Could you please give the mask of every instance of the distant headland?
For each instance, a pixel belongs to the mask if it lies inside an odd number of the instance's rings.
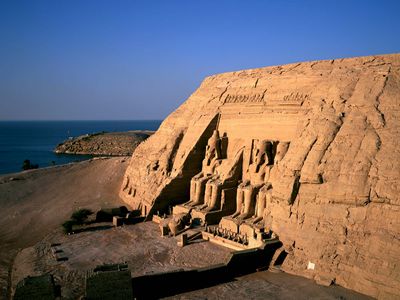
[[[137,146],[151,135],[155,132],[154,131],[144,130],[132,130],[134,131],[120,132],[101,132],[82,135],[74,138],[70,138],[62,143],[58,144],[54,150],[55,153],[91,155],[121,156],[127,156],[131,155]]]

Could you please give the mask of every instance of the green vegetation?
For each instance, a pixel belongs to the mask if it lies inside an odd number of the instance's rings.
[[[84,223],[87,219],[89,215],[93,214],[93,212],[89,209],[87,209],[83,208],[85,209],[80,209],[74,212],[71,216],[71,220],[77,222],[75,223],[80,225]]]
[[[38,169],[39,167],[39,165],[37,164],[31,164],[30,160],[29,159],[25,159],[27,160],[24,160],[22,168],[23,170]]]
[[[76,221],[69,220],[67,221],[65,221],[62,225],[63,229],[65,234],[71,233],[72,231],[73,225],[77,224],[74,222]]]
[[[63,229],[66,234],[73,232],[73,226],[76,225],[83,225],[87,219],[89,215],[93,214],[93,212],[89,209],[84,208],[76,211],[71,215],[70,220],[65,221],[62,225]]]

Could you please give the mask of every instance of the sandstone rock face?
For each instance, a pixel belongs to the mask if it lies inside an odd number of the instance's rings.
[[[251,146],[256,140],[266,140],[289,145],[286,154],[274,165],[269,178],[273,190],[264,211],[264,221],[280,238],[288,255],[282,266],[285,271],[311,278],[322,284],[334,283],[381,299],[400,297],[400,153],[399,145],[400,127],[400,54],[301,63],[221,74],[207,77],[198,89],[174,112],[163,122],[159,130],[136,149],[126,172],[120,195],[126,202],[146,215],[168,210],[170,206],[188,201],[191,177],[200,172],[207,142],[216,128],[226,139],[225,155],[228,159],[244,149],[242,165],[249,165]]]

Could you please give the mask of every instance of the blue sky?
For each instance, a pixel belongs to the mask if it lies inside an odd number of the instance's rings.
[[[208,1],[168,0],[158,1],[90,0],[40,1],[0,0],[0,120],[101,120],[162,119],[179,106],[199,85],[206,76],[222,72],[302,61],[400,52],[400,1],[369,0],[325,1],[285,1],[281,0],[247,1]]]

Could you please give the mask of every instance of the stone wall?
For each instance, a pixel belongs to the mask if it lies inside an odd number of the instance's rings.
[[[378,298],[400,297],[400,167],[399,132],[400,122],[400,54],[391,55],[311,62],[225,73],[208,77],[187,101],[165,120],[158,131],[135,150],[119,195],[130,205],[148,214],[188,200],[190,178],[200,170],[207,140],[215,127],[227,139],[226,152],[228,158],[257,139],[291,143],[288,151],[282,160],[276,164],[270,178],[273,188],[272,196],[265,212],[264,220],[279,236],[288,255],[283,265],[285,271],[314,279],[323,284],[335,283]],[[245,152],[243,164],[247,164]]]

